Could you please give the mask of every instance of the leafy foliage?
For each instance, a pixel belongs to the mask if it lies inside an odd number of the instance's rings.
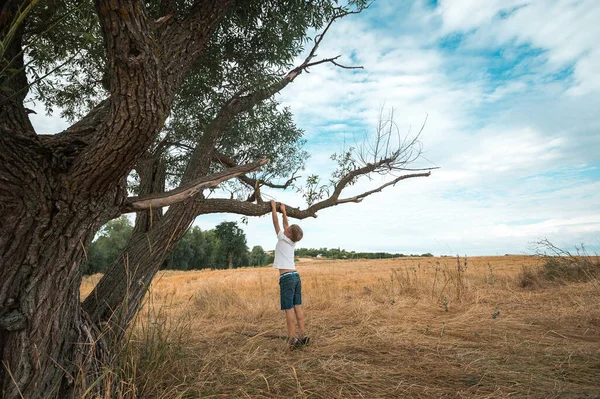
[[[217,239],[217,244],[215,248],[214,258],[214,262],[217,267],[221,269],[223,265],[227,265],[230,268],[243,264],[247,264],[247,253],[248,249],[246,245],[246,238],[242,229],[238,227],[236,222],[223,222],[215,227],[214,232]]]
[[[314,174],[307,177],[306,182],[304,186],[298,189],[299,192],[301,192],[303,197],[308,205],[310,206],[328,196],[332,187],[328,184],[321,184],[321,180],[319,176]]]
[[[42,102],[51,114],[56,106],[62,110],[61,116],[69,120],[73,120],[85,114],[107,95],[109,77],[105,63],[105,49],[93,0],[45,1],[35,8],[28,22],[24,38],[26,55],[31,60],[27,69],[32,85],[33,100]]]
[[[121,216],[120,218],[110,221],[100,230],[96,239],[91,245],[87,254],[87,260],[82,266],[82,272],[85,274],[91,274],[104,272],[117,258],[126,246],[132,233],[133,227],[126,216]]]
[[[230,259],[233,267],[250,266],[263,266],[273,262],[273,256],[267,254],[261,246],[254,246],[249,253],[247,246],[245,233],[235,222],[222,222],[212,230],[202,231],[199,227],[195,226],[188,231],[166,258],[162,268],[174,270],[213,269],[228,269]],[[125,216],[110,222],[102,228],[97,238],[92,244],[88,253],[88,260],[84,265],[83,270],[85,274],[101,273],[105,271],[125,247],[132,232],[132,225]],[[332,259],[381,259],[403,257],[432,257],[432,253],[416,254],[388,253],[384,252],[358,252],[335,248],[300,248],[295,251],[296,257],[315,257],[320,256]]]
[[[178,92],[160,139],[172,143],[162,149],[168,166],[168,187],[176,186],[186,166],[191,152],[209,124],[217,115],[225,102],[235,94],[259,91],[279,80],[310,40],[306,32],[310,29],[319,30],[333,16],[348,10],[365,8],[367,1],[349,1],[344,5],[332,0],[311,1],[301,0],[240,1],[225,17],[209,42],[203,56],[187,75]],[[75,120],[89,111],[108,95],[108,75],[102,37],[93,0],[70,0],[62,2],[46,2],[38,7],[28,22],[28,33],[25,38],[27,56],[32,59],[27,69],[30,77],[40,80],[33,87],[33,99],[44,104],[51,114],[57,106],[66,119]],[[302,131],[296,127],[289,109],[282,108],[272,99],[255,106],[251,111],[240,114],[228,128],[217,149],[239,163],[260,157],[269,157],[270,163],[252,178],[264,181],[278,180],[302,169],[309,155],[303,149]],[[169,2],[175,7],[171,12],[175,20],[183,19],[193,2],[183,0]],[[147,12],[158,20],[165,11],[158,0],[143,2]],[[238,181],[224,185],[240,200],[251,190]],[[136,174],[131,174],[130,182],[136,186]]]
[[[207,268],[216,269],[224,269],[230,266],[228,261],[232,260],[232,267],[265,265],[269,258],[261,249],[263,257],[259,257],[256,249],[261,247],[254,247],[252,253],[248,252],[245,233],[239,228],[235,222],[224,222],[216,226],[214,230],[202,231],[197,225],[192,228],[179,240],[174,248],[165,259],[161,269],[182,270],[203,269]],[[113,220],[103,226],[96,239],[92,243],[88,252],[88,257],[82,268],[84,274],[104,273],[125,248],[132,233],[133,228],[130,221],[123,215],[121,218]]]
[[[251,251],[249,257],[249,265],[252,266],[263,266],[269,263],[269,255],[266,254],[264,250],[261,246],[254,246]]]
[[[167,269],[182,270],[199,269],[211,264],[211,258],[213,250],[213,243],[207,240],[206,234],[201,231],[199,227],[195,226],[186,233],[177,243],[175,247],[169,254],[165,260],[163,268]]]

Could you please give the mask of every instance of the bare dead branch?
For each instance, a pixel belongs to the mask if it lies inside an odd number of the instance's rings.
[[[337,201],[338,204],[352,202],[358,203],[362,201],[366,197],[370,195],[375,193],[380,192],[385,188],[389,186],[392,186],[396,184],[400,181],[410,178],[421,177],[428,177],[432,174],[430,171],[426,173],[404,175],[396,178],[389,182],[382,185],[377,188],[346,199],[341,199]]]
[[[331,59],[331,64],[332,63],[336,66],[345,69],[364,69],[364,67],[362,66],[346,66],[339,63],[334,60],[336,59],[332,60]]]
[[[420,138],[427,121],[427,114],[419,131],[413,136],[407,134],[403,137],[395,120],[395,111],[393,107],[385,117],[382,106],[376,127],[374,137],[366,140],[357,147],[355,154],[358,164],[380,164],[380,167],[372,171],[375,173],[382,174],[386,174],[392,171],[408,171],[430,170],[437,169],[437,167],[429,168],[407,168],[406,165],[410,164],[422,157],[422,145]]]
[[[314,66],[325,63],[331,63],[338,67],[345,69],[364,69],[364,67],[362,66],[346,66],[341,64],[335,61],[342,55],[338,55],[338,56],[330,58],[326,58],[321,60],[309,63],[303,64],[303,70],[305,70],[308,74],[308,68]]]
[[[227,169],[218,173],[202,177],[192,182],[187,185],[165,193],[158,194],[141,197],[132,197],[127,200],[121,208],[122,213],[126,213],[163,207],[172,205],[195,196],[204,189],[210,187],[214,187],[224,181],[244,174],[259,168],[267,163],[268,159],[262,159],[252,163]]]
[[[305,61],[305,63],[311,62],[309,61],[316,56],[316,52],[318,48],[324,37],[332,25],[335,21],[349,15],[354,14],[359,14],[362,10],[356,11],[345,11],[338,14],[331,18],[323,32],[315,37],[315,43],[308,56]]]
[[[338,164],[337,168],[332,174],[328,184],[321,185],[319,176],[309,176],[306,186],[300,189],[309,206],[308,211],[314,214],[321,209],[343,203],[360,202],[366,197],[382,190],[387,187],[409,178],[430,176],[431,171],[439,167],[412,168],[407,166],[421,157],[422,151],[422,145],[419,139],[425,125],[425,122],[415,137],[408,136],[404,137],[399,133],[399,128],[394,119],[394,109],[390,110],[388,115],[384,116],[383,107],[381,108],[374,135],[366,140],[356,148],[352,147],[330,157]],[[361,177],[372,178],[372,174],[387,175],[391,176],[391,181],[376,188],[348,198],[340,198],[342,191],[348,186],[352,185]],[[396,176],[397,172],[403,172],[418,172]]]

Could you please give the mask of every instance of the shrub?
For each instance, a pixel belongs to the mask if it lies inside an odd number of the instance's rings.
[[[557,247],[546,239],[537,243],[537,254],[543,257],[543,264],[542,273],[543,277],[552,280],[583,281],[587,281],[594,280],[600,273],[600,258],[596,255],[589,255],[586,250],[583,244],[575,247],[575,254]]]

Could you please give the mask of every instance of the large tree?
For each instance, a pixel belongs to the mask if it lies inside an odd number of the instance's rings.
[[[229,212],[252,216],[269,212],[259,193],[262,186],[288,187],[293,179],[281,185],[247,174],[267,164],[265,146],[239,146],[247,141],[252,111],[310,67],[324,63],[339,65],[335,57],[316,60],[316,50],[323,36],[318,36],[306,60],[285,74],[271,67],[270,53],[289,63],[302,48],[304,31],[340,17],[365,5],[354,0],[349,6],[338,6],[336,1],[277,0],[224,0],[168,1],[96,0],[91,8],[89,1],[42,2],[34,0],[10,0],[0,3],[0,259],[0,389],[6,398],[73,397],[88,389],[100,375],[110,352],[106,337],[118,338],[138,309],[141,299],[165,256],[198,214]],[[391,121],[379,128],[375,145],[341,154],[336,159],[340,166],[325,189],[313,177],[304,192],[310,206],[303,210],[291,208],[287,215],[299,218],[314,216],[322,208],[356,201],[409,177],[425,176],[429,173],[410,173],[395,177],[379,187],[345,199],[341,191],[361,176],[403,170],[419,153],[414,140],[393,148],[386,144],[386,128],[393,128]],[[83,306],[80,302],[81,265],[87,248],[100,226],[126,212],[137,212],[136,227],[121,259],[113,264]],[[56,135],[39,135],[30,123],[25,100],[32,86],[42,101],[62,107],[75,123]],[[203,191],[236,176],[253,192],[246,202],[233,198],[208,198]],[[201,85],[212,97],[206,102],[197,99],[196,104],[212,104],[214,108],[176,114],[177,104],[192,101],[186,93]],[[192,119],[196,133],[182,139],[175,124],[163,129],[171,111],[174,123]],[[168,167],[188,147],[181,174],[169,186]],[[136,197],[128,196],[128,178],[134,169],[140,179]],[[279,177],[275,166],[266,175]]]
[[[242,229],[238,227],[236,222],[223,222],[215,227],[215,236],[217,237],[218,241],[215,251],[216,266],[222,268],[226,265],[230,269],[234,267],[234,262],[237,264],[243,264],[247,257],[248,248],[247,248],[245,235]]]

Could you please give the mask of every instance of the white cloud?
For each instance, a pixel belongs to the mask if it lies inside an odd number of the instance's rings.
[[[509,45],[528,45],[546,52],[545,56],[551,69],[559,69],[574,65],[574,74],[577,84],[573,93],[584,93],[588,91],[600,89],[600,51],[597,40],[600,35],[600,4],[594,0],[497,0],[480,1],[460,0],[441,0],[437,12],[442,21],[442,33],[462,32],[471,34],[468,39],[468,46],[480,48]]]

